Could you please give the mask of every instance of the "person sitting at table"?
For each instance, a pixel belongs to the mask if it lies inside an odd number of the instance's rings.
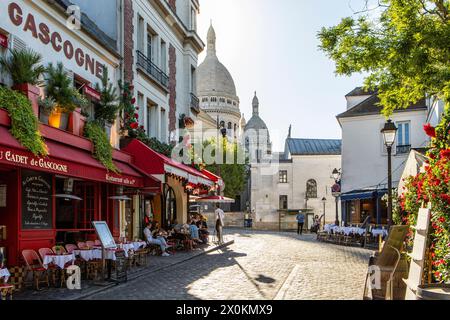
[[[204,244],[208,244],[209,238],[209,233],[206,218],[202,215],[200,215],[198,220],[196,224],[199,229],[199,232],[200,238],[203,242]]]
[[[202,242],[199,235],[199,229],[196,224],[196,222],[197,222],[195,218],[192,218],[190,222],[189,228],[190,232],[191,239],[198,243]]]
[[[150,224],[149,222],[144,230],[144,234],[146,238],[146,240],[148,244],[152,244],[159,245],[163,254],[161,255],[165,257],[170,256],[170,254],[166,252],[166,249],[169,247],[164,239],[154,238],[154,237],[151,230],[152,226],[151,222]]]

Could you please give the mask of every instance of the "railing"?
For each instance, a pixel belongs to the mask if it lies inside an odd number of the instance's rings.
[[[199,98],[194,94],[192,93],[190,94],[191,96],[191,109],[193,109],[197,112],[200,112],[200,102]]]
[[[145,72],[157,82],[162,85],[165,89],[168,89],[169,83],[169,77],[160,69],[145,55],[140,51],[137,51],[137,63],[138,67],[142,68]]]
[[[396,150],[397,152],[395,153],[400,154],[405,154],[409,153],[411,149],[411,145],[400,145],[398,146],[397,146]]]

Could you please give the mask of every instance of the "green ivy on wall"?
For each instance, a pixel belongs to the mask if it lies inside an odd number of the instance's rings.
[[[36,156],[40,157],[44,157],[48,155],[48,149],[39,131],[38,121],[33,111],[31,103],[23,94],[4,87],[0,87],[0,108],[3,108],[7,110],[11,119],[11,125],[12,127],[10,131],[12,134],[22,145]]]
[[[113,150],[103,127],[99,124],[93,121],[86,123],[85,128],[84,135],[93,143],[94,147],[93,155],[95,159],[99,160],[108,170],[117,173],[119,172],[118,168],[114,165],[112,155]]]

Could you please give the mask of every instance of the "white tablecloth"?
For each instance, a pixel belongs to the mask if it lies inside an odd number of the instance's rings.
[[[373,236],[374,237],[378,237],[380,234],[383,238],[384,237],[388,235],[388,231],[383,229],[373,229],[371,232]]]
[[[86,261],[90,261],[96,259],[101,259],[102,257],[102,251],[98,249],[93,249],[89,250],[74,250],[74,254],[81,257],[82,259]]]
[[[46,255],[44,258],[43,264],[45,268],[48,268],[49,263],[50,264],[54,264],[61,268],[62,269],[64,269],[65,265],[70,262],[74,263],[75,257],[76,256],[72,253],[73,254],[59,255]]]
[[[133,242],[134,250],[137,251],[137,250],[146,246],[146,242],[142,241],[137,241],[139,242]]]
[[[88,261],[94,260],[96,259],[101,260],[102,258],[102,250],[100,249],[93,249],[89,250],[74,250],[74,254],[81,257],[83,260]],[[107,260],[111,260],[116,261],[115,251],[113,250],[107,250],[109,249],[105,250],[105,259]],[[128,253],[126,251],[124,256],[128,257]]]
[[[324,231],[328,233],[331,233],[331,231],[335,225],[333,224],[328,224],[324,225]]]

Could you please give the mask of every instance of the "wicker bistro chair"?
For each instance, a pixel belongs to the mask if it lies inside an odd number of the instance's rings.
[[[90,247],[91,248],[95,246],[95,242],[93,241],[86,241],[86,246]]]
[[[45,269],[38,254],[33,250],[23,250],[22,255],[25,261],[27,268],[27,277],[28,273],[32,273],[33,278],[33,282],[36,290],[40,290],[39,285],[41,283],[46,283],[48,288],[50,287],[49,277],[47,268]]]
[[[56,276],[58,272],[58,268],[56,265],[52,264],[48,265],[48,270],[50,277],[51,275],[53,285],[56,286]],[[40,256],[42,260],[40,261],[44,262],[45,257],[48,253],[49,254],[51,255],[55,253],[49,248],[40,248],[38,251]]]

